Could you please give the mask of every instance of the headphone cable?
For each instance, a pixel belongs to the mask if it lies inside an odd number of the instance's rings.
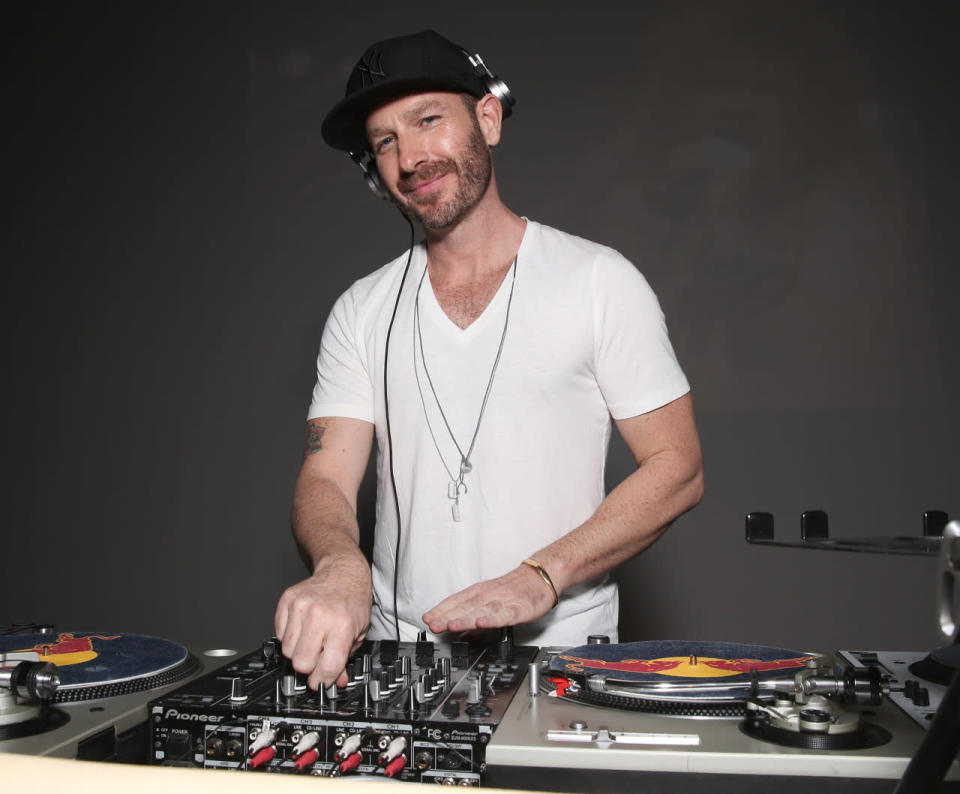
[[[394,571],[393,576],[393,606],[396,641],[400,642],[400,633],[398,613],[398,575],[401,539],[401,518],[399,500],[396,483],[394,464],[393,443],[389,407],[388,384],[388,365],[390,340],[403,288],[412,259],[415,233],[413,224],[409,217],[401,211],[401,215],[410,227],[410,245],[408,254],[387,332],[384,353],[384,382],[383,386],[384,396],[385,419],[389,457],[390,476],[397,522]]]

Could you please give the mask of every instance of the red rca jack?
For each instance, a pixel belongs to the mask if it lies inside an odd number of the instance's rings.
[[[392,778],[401,770],[406,766],[406,755],[402,754],[400,756],[392,760],[384,769],[384,775],[387,777]]]
[[[272,760],[276,754],[276,749],[273,745],[260,750],[253,755],[248,764],[249,769],[256,769]]]
[[[300,755],[294,762],[294,766],[299,772],[312,766],[319,759],[319,753],[317,749],[313,748]]]
[[[250,760],[247,765],[251,769],[256,769],[272,760],[276,755],[276,748],[274,744],[277,737],[277,731],[271,727],[269,720],[264,720],[262,727],[256,734],[256,738],[252,743],[249,750]]]
[[[358,767],[362,759],[362,754],[359,752],[355,752],[347,757],[331,770],[330,777],[336,777],[351,771]]]

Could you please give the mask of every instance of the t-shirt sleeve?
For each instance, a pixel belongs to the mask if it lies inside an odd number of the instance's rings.
[[[669,339],[664,316],[655,294],[642,274],[626,259],[611,249],[598,256],[594,266],[594,321],[596,378],[613,419],[623,419],[646,413],[667,404],[689,391],[689,384],[677,360]]]
[[[373,377],[368,368],[363,337],[358,327],[356,308],[350,290],[337,300],[327,319],[322,336],[317,362],[317,377],[308,414],[307,420],[323,416],[338,416],[374,422],[375,416]]]

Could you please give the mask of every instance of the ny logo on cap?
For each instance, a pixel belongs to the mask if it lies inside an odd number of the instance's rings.
[[[356,68],[361,75],[362,87],[366,87],[368,84],[372,85],[376,82],[376,78],[387,78],[382,66],[382,53],[377,50],[371,50],[369,53],[365,54]]]

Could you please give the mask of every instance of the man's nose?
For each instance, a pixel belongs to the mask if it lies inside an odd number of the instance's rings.
[[[399,168],[406,173],[412,173],[416,171],[418,167],[428,159],[423,145],[418,136],[414,134],[409,134],[404,136],[398,136],[397,140],[398,160]]]

